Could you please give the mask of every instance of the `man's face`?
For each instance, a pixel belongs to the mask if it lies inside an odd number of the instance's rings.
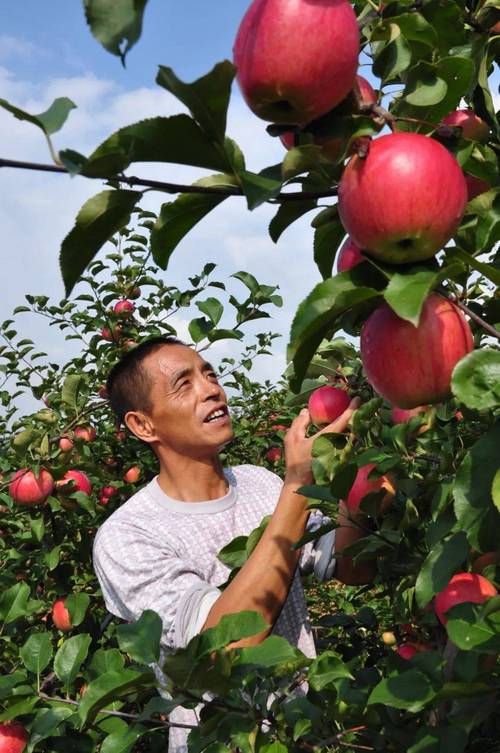
[[[148,414],[154,425],[156,435],[161,444],[189,457],[200,457],[214,454],[234,436],[228,411],[226,394],[219,384],[212,366],[195,351],[184,345],[166,345],[146,358],[143,365],[151,380],[152,386],[150,394],[151,408]]]

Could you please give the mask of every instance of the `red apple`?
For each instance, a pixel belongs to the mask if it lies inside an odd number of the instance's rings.
[[[431,645],[413,642],[406,642],[401,644],[397,647],[396,651],[401,658],[406,660],[410,660],[418,653],[428,651],[432,649]]]
[[[362,328],[360,348],[364,370],[368,381],[379,394],[391,403],[403,408],[413,408],[446,400],[450,395],[450,384],[452,372],[456,364],[473,349],[473,338],[470,328],[461,311],[450,301],[436,294],[431,294],[424,303],[418,327],[398,317],[385,302],[369,316]]]
[[[491,187],[489,183],[482,179],[472,175],[466,173],[464,177],[466,182],[467,190],[468,201],[472,201],[475,197],[491,189]]]
[[[104,327],[101,331],[101,337],[105,340],[112,342],[118,342],[122,335],[122,328],[119,324],[112,328]]]
[[[391,418],[393,424],[399,424],[408,422],[412,418],[424,414],[428,410],[429,406],[417,406],[412,409],[406,409],[393,406],[391,410]]]
[[[325,125],[320,119],[306,126],[306,131],[310,133],[313,137],[313,143],[322,147],[322,154],[335,163],[348,146],[345,139],[341,137],[328,135],[328,124]],[[377,100],[377,96],[372,86],[364,77],[357,75],[355,78],[358,88],[362,105],[374,104]],[[296,134],[292,131],[287,131],[280,136],[280,140],[287,149],[293,148],[296,144]],[[353,93],[351,91],[344,103],[351,102]],[[354,111],[356,107],[355,101],[352,101],[351,108]]]
[[[435,255],[455,233],[460,223],[467,201],[467,190],[464,176],[455,158],[438,142],[428,137],[413,133],[392,133],[371,141],[367,156],[354,155],[346,166],[339,185],[339,212],[342,223],[354,242],[370,255],[387,263],[401,264],[424,260]]]
[[[96,437],[96,431],[94,427],[88,426],[77,426],[74,430],[74,434],[75,438],[87,443],[92,442]]]
[[[477,604],[483,603],[492,597],[497,595],[497,590],[493,584],[483,576],[476,573],[461,572],[453,576],[446,587],[434,597],[434,610],[441,623],[445,625],[447,621],[446,612],[454,606],[466,602],[471,602]]]
[[[116,439],[121,442],[125,441],[127,439],[127,435],[125,431],[123,430],[117,430],[115,434]]]
[[[108,400],[109,396],[108,395],[107,389],[105,385],[101,385],[103,386],[99,387],[98,394],[100,398],[104,400]]]
[[[285,425],[281,424],[273,424],[270,428],[274,431],[287,431],[289,427]]]
[[[377,467],[373,462],[359,468],[356,477],[347,497],[346,502],[346,506],[351,513],[357,513],[364,497],[371,493],[375,493],[382,489],[386,490],[386,494],[382,501],[382,510],[386,509],[390,504],[395,493],[395,488],[392,479],[389,475],[383,475],[373,478],[368,478],[370,474]]]
[[[350,403],[350,397],[346,391],[336,387],[325,385],[315,390],[310,396],[308,403],[308,408],[312,422],[319,426],[328,424],[336,420],[348,407]]]
[[[67,471],[62,479],[56,482],[56,487],[64,487],[71,482],[70,493],[77,491],[82,492],[89,496],[92,492],[92,485],[87,475],[81,471],[72,469]]]
[[[266,455],[266,459],[271,463],[275,463],[279,461],[280,460],[282,456],[282,452],[281,448],[276,447],[272,447],[267,451]]]
[[[65,606],[64,599],[59,597],[54,603],[51,614],[52,620],[55,627],[63,632],[67,632],[73,629],[69,612]]]
[[[253,0],[240,25],[233,49],[238,82],[244,98],[252,111],[261,118],[279,123],[304,125],[330,110],[345,98],[353,87],[358,63],[359,45],[359,31],[355,14],[350,4],[344,0],[293,0]]]
[[[61,451],[65,453],[69,452],[73,449],[74,445],[73,440],[66,436],[64,436],[60,438],[59,443],[59,447]]]
[[[29,734],[22,724],[13,721],[0,724],[0,753],[22,753],[26,747],[29,738]]]
[[[133,466],[124,473],[123,477],[123,481],[126,483],[135,484],[139,479],[141,475],[141,469],[137,466]]]
[[[102,496],[104,496],[109,498],[115,495],[118,491],[117,487],[110,485],[102,488],[101,487],[100,494]]]
[[[103,505],[101,506],[105,506],[109,503],[110,499],[111,498],[104,495],[100,494],[102,495],[99,495],[99,504]]]
[[[362,254],[360,248],[354,243],[350,237],[347,237],[339,251],[337,259],[337,271],[340,273],[351,269],[367,259]]]
[[[134,300],[139,298],[141,294],[141,290],[140,287],[136,286],[127,291],[127,297]]]
[[[113,311],[115,315],[125,318],[130,316],[133,312],[135,308],[134,304],[129,300],[125,299],[117,302],[114,306]]]
[[[477,116],[473,110],[469,108],[455,110],[442,119],[442,123],[449,126],[456,126],[461,127],[463,137],[467,139],[479,141],[483,142],[488,140],[489,132],[489,127],[486,122]]]
[[[54,481],[52,475],[46,470],[42,468],[38,476],[28,469],[24,468],[17,471],[14,475],[9,485],[9,493],[14,502],[20,505],[35,505],[44,503],[54,489]]]

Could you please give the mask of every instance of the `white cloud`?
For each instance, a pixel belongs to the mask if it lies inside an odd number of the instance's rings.
[[[14,58],[31,59],[34,55],[47,57],[51,54],[46,50],[26,39],[2,34],[0,37],[0,60],[6,61]]]

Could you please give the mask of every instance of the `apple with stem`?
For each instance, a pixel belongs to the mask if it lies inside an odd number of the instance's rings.
[[[16,504],[29,506],[34,505],[43,504],[53,491],[54,487],[54,481],[52,476],[46,469],[41,468],[38,476],[26,467],[15,472],[9,485],[9,494]]]

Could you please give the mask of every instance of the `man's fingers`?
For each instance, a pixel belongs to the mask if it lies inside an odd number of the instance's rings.
[[[323,428],[314,435],[314,438],[324,433],[340,433],[346,429],[355,411],[361,403],[361,399],[358,397],[354,397],[351,401],[347,409],[334,421]]]
[[[307,408],[303,408],[298,415],[293,421],[290,428],[289,432],[291,431],[295,432],[296,430],[301,436],[305,436],[308,428],[311,422],[309,411]]]

